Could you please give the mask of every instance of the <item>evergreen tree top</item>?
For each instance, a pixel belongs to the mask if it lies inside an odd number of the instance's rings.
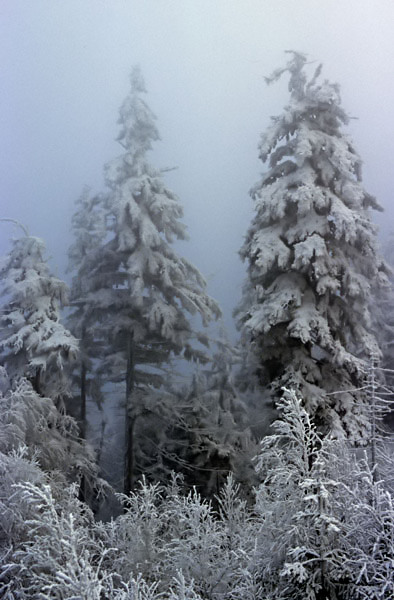
[[[51,275],[49,269],[45,255],[45,246],[44,241],[40,238],[26,235],[17,239],[12,240],[12,250],[3,260],[1,266],[0,274],[3,281],[3,294],[9,294],[14,297],[14,302],[24,302],[29,303],[45,290],[46,295],[50,295],[62,305],[66,302],[67,292],[67,287],[62,281]]]
[[[120,126],[120,130],[117,140],[122,146],[126,150],[126,154],[123,156],[124,168],[128,170],[130,174],[137,175],[147,170],[147,165],[145,160],[145,156],[148,151],[152,149],[152,143],[159,140],[160,136],[156,124],[156,117],[145,101],[143,97],[146,92],[144,80],[141,72],[138,67],[134,67],[130,78],[131,88],[129,93],[120,107],[118,123]],[[118,161],[112,161],[106,168],[107,183],[111,188],[116,182],[117,178],[111,167],[116,165]]]

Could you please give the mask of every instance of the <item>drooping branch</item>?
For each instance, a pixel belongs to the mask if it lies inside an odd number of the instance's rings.
[[[24,233],[27,238],[29,235],[28,229],[22,224],[18,221],[14,219],[8,218],[0,218],[0,221],[3,222],[10,222],[21,228]]]

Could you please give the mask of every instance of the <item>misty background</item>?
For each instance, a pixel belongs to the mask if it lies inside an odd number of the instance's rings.
[[[156,115],[161,139],[149,157],[155,167],[178,167],[164,176],[167,184],[180,198],[191,241],[178,244],[178,251],[196,264],[208,282],[208,292],[221,304],[226,325],[234,337],[231,313],[240,298],[245,270],[237,254],[253,214],[253,204],[248,192],[265,168],[258,159],[257,144],[272,115],[277,115],[288,101],[287,78],[268,88],[263,77],[286,63],[286,48],[308,53],[310,60],[323,63],[323,76],[341,85],[343,107],[354,118],[348,130],[364,163],[364,186],[385,207],[385,213],[372,216],[385,234],[392,229],[393,211],[392,204],[394,140],[391,130],[394,119],[394,2],[388,0],[187,0],[2,0],[0,4],[0,113],[1,125],[0,154],[0,217],[17,219],[29,228],[29,233],[45,239],[53,273],[66,280],[67,250],[71,242],[71,221],[75,201],[86,184],[94,191],[104,190],[103,165],[122,152],[116,141],[118,110],[129,89],[129,74],[134,63],[141,65],[148,91],[147,102]],[[19,234],[10,223],[0,223],[0,256],[9,250],[9,237]]]

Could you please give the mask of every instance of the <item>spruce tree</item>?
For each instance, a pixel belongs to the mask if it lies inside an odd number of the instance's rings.
[[[147,153],[159,138],[154,116],[144,99],[146,91],[140,70],[136,67],[131,74],[131,90],[121,107],[119,120],[120,128],[118,140],[125,151],[105,167],[106,184],[105,205],[109,230],[107,240],[102,246],[92,273],[97,285],[94,294],[90,294],[90,306],[99,316],[101,336],[107,349],[102,368],[110,381],[123,383],[125,387],[126,421],[125,481],[124,488],[127,493],[131,489],[138,469],[135,463],[136,422],[143,416],[145,400],[151,389],[160,389],[167,377],[165,369],[172,356],[180,356],[188,360],[200,360],[204,356],[194,345],[195,334],[188,315],[200,314],[204,326],[220,312],[217,303],[206,294],[204,280],[196,267],[175,252],[172,243],[187,238],[185,227],[180,220],[184,212],[178,198],[164,184],[161,171],[150,165],[147,159]]]
[[[78,342],[60,321],[60,307],[67,303],[67,289],[66,284],[51,274],[45,256],[45,246],[42,239],[26,235],[12,241],[12,249],[2,262],[0,273],[1,285],[1,293],[4,299],[0,323],[2,327],[0,337],[0,360],[11,379],[22,377],[29,379],[36,393],[53,399],[58,405],[62,404],[69,391],[67,369],[78,353]]]
[[[78,338],[80,348],[79,359],[75,366],[73,376],[75,387],[75,394],[78,398],[77,405],[72,411],[79,422],[82,437],[86,438],[87,420],[87,400],[89,396],[94,398],[100,402],[101,398],[100,382],[96,367],[103,347],[99,344],[98,323],[100,315],[94,309],[95,303],[90,300],[94,295],[98,284],[94,275],[95,262],[100,248],[106,238],[105,216],[103,204],[103,199],[101,195],[91,195],[89,188],[85,188],[76,203],[77,209],[72,218],[72,224],[75,239],[68,252],[69,261],[68,270],[74,272],[70,292],[70,303],[72,310],[67,320],[68,325],[73,334]]]
[[[240,254],[248,264],[248,277],[238,315],[245,343],[258,360],[260,382],[270,386],[276,396],[284,385],[296,390],[304,399],[308,411],[322,427],[357,441],[368,436],[367,400],[361,389],[364,383],[364,360],[381,355],[371,330],[370,299],[371,289],[378,287],[386,280],[385,266],[376,251],[376,230],[370,219],[370,209],[381,209],[376,200],[364,190],[361,179],[361,161],[350,139],[341,129],[350,119],[342,107],[338,85],[320,79],[321,65],[311,78],[306,77],[306,55],[292,52],[290,60],[285,67],[274,72],[267,82],[274,82],[285,74],[289,75],[290,102],[281,115],[272,118],[272,124],[263,135],[259,147],[261,161],[268,164],[268,170],[251,190],[256,212]]]

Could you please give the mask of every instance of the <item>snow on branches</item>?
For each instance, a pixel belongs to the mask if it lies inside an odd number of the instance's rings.
[[[371,289],[385,285],[387,268],[376,252],[376,230],[370,219],[369,208],[380,209],[375,199],[363,189],[361,181],[361,161],[350,140],[341,129],[349,120],[341,106],[338,86],[327,81],[319,81],[321,66],[309,81],[306,72],[306,55],[292,52],[289,63],[267,81],[274,81],[285,74],[289,74],[290,102],[263,135],[260,144],[260,157],[269,169],[251,191],[256,212],[240,254],[248,264],[248,283],[237,315],[245,343],[257,357],[261,384],[271,386],[276,396],[283,385],[295,388],[304,396],[308,409],[326,429],[337,427],[337,433],[359,439],[368,435],[368,423],[357,418],[358,406],[366,401],[362,393],[355,393],[363,382],[362,361],[381,352],[371,330],[370,301]],[[337,396],[335,404],[327,393],[351,388],[355,390],[352,403]],[[353,419],[356,426],[349,428],[348,423]]]
[[[62,324],[60,320],[60,309],[67,301],[67,286],[51,274],[44,256],[45,250],[44,242],[38,238],[27,235],[13,241],[12,249],[1,265],[0,275],[2,287],[1,291],[4,301],[0,322],[2,326],[0,337],[0,355],[10,377],[25,376],[29,378],[37,392],[61,400],[67,392],[67,380],[63,376],[65,367],[75,359],[78,352],[78,342]]]

